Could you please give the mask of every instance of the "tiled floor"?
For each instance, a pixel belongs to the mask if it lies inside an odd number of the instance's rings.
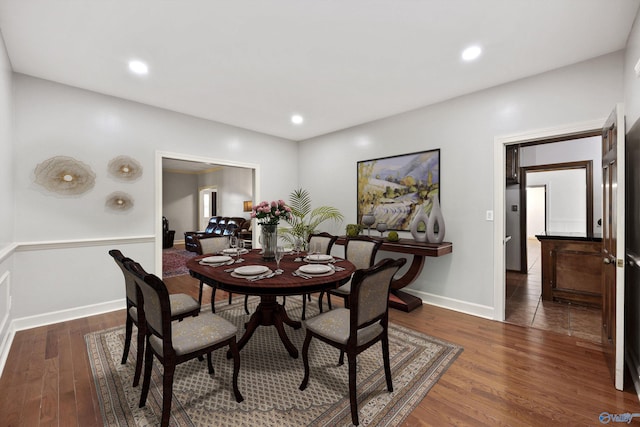
[[[550,302],[541,300],[541,275],[540,242],[531,238],[528,242],[528,274],[523,274],[510,271],[506,272],[506,301],[505,320],[510,323],[558,332],[601,343],[600,331],[601,310],[568,304]]]

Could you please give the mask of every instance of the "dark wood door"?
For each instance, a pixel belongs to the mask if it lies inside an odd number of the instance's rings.
[[[625,165],[626,177],[625,181],[626,195],[625,199],[626,209],[625,218],[629,218],[626,224],[626,252],[627,264],[625,272],[625,350],[627,363],[631,364],[630,372],[639,373],[640,365],[640,220],[640,168],[640,121],[637,121],[627,134],[625,143],[626,147]]]
[[[619,174],[624,173],[624,165],[617,161],[621,149],[624,154],[624,117],[619,106],[612,112],[603,129],[602,144],[603,194],[603,222],[602,226],[603,252],[602,291],[602,340],[607,360],[617,389],[623,390],[624,353],[624,261],[618,264],[618,246],[624,244],[624,221],[620,221],[620,216],[624,214],[624,191],[619,187],[624,185],[624,179],[619,179]],[[619,211],[622,204],[622,212]]]

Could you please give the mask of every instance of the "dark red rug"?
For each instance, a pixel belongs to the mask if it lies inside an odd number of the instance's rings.
[[[196,253],[182,249],[169,248],[163,250],[163,265],[162,263],[163,278],[165,278],[188,274],[188,270],[186,267],[186,261],[197,255]]]

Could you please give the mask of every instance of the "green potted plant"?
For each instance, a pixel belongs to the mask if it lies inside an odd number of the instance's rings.
[[[344,218],[337,208],[329,206],[322,206],[312,209],[311,204],[311,198],[307,190],[300,188],[291,192],[288,206],[291,208],[291,215],[284,219],[291,227],[283,227],[278,229],[279,236],[285,241],[296,247],[296,241],[300,241],[305,249],[309,235],[315,233],[318,226],[328,220],[337,222],[341,222]]]

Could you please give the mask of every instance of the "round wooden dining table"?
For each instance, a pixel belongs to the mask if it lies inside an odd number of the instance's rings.
[[[235,275],[231,275],[230,268],[253,265],[266,266],[272,271],[276,271],[276,261],[264,261],[258,248],[242,255],[243,262],[232,265],[213,266],[201,264],[200,260],[209,255],[198,256],[189,260],[186,265],[190,272],[191,276],[213,287],[234,293],[260,296],[260,303],[245,326],[245,332],[238,342],[239,351],[244,347],[259,326],[275,326],[282,342],[292,358],[298,358],[298,351],[287,336],[284,327],[284,323],[296,329],[301,328],[301,322],[290,319],[282,305],[278,303],[276,296],[304,295],[337,288],[348,281],[355,270],[355,266],[347,260],[337,259],[335,265],[341,267],[340,271],[334,271],[329,275],[321,275],[305,278],[293,274],[298,268],[307,263],[299,260],[303,255],[286,254],[280,262],[280,268],[284,272],[275,276],[254,281]]]

